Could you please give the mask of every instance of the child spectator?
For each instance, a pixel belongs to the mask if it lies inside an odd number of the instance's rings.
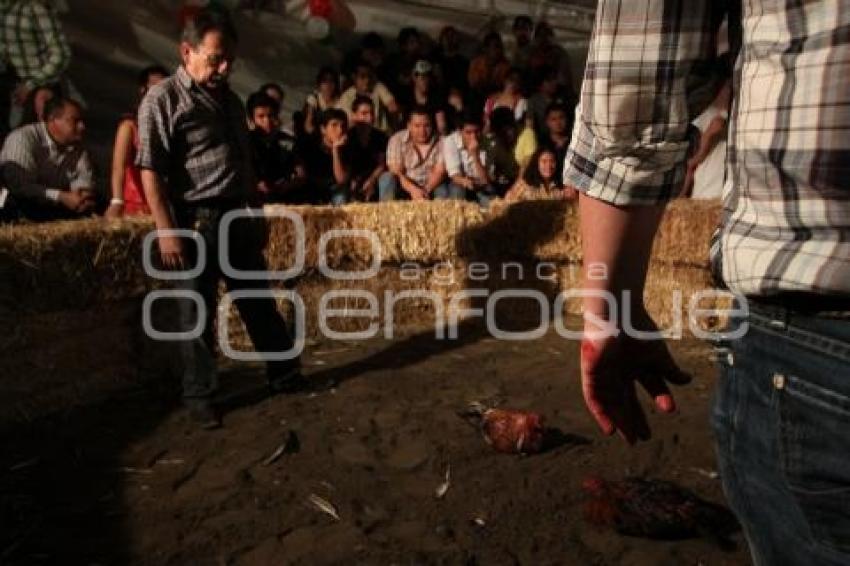
[[[546,112],[546,128],[548,132],[548,136],[539,141],[541,146],[547,146],[554,151],[556,156],[557,170],[557,174],[560,176],[562,172],[571,137],[572,127],[572,114],[567,108],[562,105],[556,103],[549,106]]]
[[[339,79],[336,71],[329,67],[322,67],[317,74],[316,83],[316,88],[312,93],[307,96],[304,111],[304,130],[307,134],[311,135],[317,132],[319,117],[324,111],[337,106],[339,99]]]
[[[485,208],[497,194],[492,184],[493,162],[482,141],[483,124],[479,113],[466,112],[462,117],[459,130],[446,137],[443,142],[443,153],[447,173],[451,181],[450,187],[450,197],[459,199],[474,198]]]
[[[250,136],[254,169],[258,180],[257,190],[265,202],[284,202],[288,193],[292,188],[292,179],[294,172],[294,151],[295,138],[280,129],[279,108],[277,101],[261,90],[249,96],[246,106],[251,129]]]
[[[140,171],[135,163],[139,145],[137,114],[138,106],[150,88],[164,80],[169,74],[167,70],[155,64],[140,71],[137,77],[137,89],[136,107],[132,112],[124,115],[121,119],[117,128],[113,150],[111,173],[111,201],[104,215],[108,219],[118,219],[125,215],[150,214],[142,185]]]
[[[441,138],[435,134],[432,117],[426,107],[416,106],[411,109],[406,129],[400,131],[391,137],[387,149],[387,161],[388,171],[379,178],[379,197],[382,202],[405,198],[417,201],[449,197],[449,190],[445,180],[445,167],[443,156]]]
[[[351,111],[352,104],[357,96],[367,96],[373,100],[375,114],[375,127],[386,133],[391,132],[391,125],[398,113],[399,108],[395,98],[383,83],[376,81],[373,68],[367,63],[361,60],[356,66],[352,86],[344,92],[337,103],[337,107],[347,112]]]
[[[367,202],[372,201],[376,197],[378,180],[386,170],[386,153],[388,138],[384,133],[374,127],[374,106],[372,100],[365,96],[358,96],[352,105],[351,112],[352,119],[349,137],[350,154],[352,166],[352,178],[351,185],[353,198]]]
[[[510,201],[529,200],[572,200],[577,198],[577,190],[570,188],[565,188],[557,171],[556,155],[551,148],[545,147],[538,150],[532,157],[529,165],[522,176],[510,190],[506,196],[506,200]]]
[[[317,204],[330,203],[337,206],[349,202],[349,184],[351,176],[351,160],[346,146],[348,121],[346,113],[338,109],[332,108],[323,112],[319,120],[319,137],[303,139],[296,149],[296,187],[301,189],[297,194],[303,195],[301,204]]]
[[[485,124],[489,124],[489,120],[492,113],[496,108],[508,108],[513,112],[514,118],[518,123],[523,121],[528,108],[528,100],[523,96],[522,89],[522,79],[520,71],[516,68],[512,68],[505,77],[504,83],[501,91],[488,97],[484,106]]]

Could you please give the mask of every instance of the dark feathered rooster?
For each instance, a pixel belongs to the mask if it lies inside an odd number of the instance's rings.
[[[740,528],[732,513],[724,507],[704,500],[688,490],[669,482],[636,478],[629,478],[618,481],[607,481],[597,477],[590,477],[583,482],[583,489],[585,493],[584,516],[587,521],[599,527],[609,527],[624,535],[660,539],[673,540],[705,536],[725,547],[732,545],[728,537]]]

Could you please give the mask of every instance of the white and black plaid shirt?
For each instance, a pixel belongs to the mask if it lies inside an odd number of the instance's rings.
[[[734,98],[730,120],[728,178],[724,217],[712,254],[717,271],[731,290],[748,295],[769,295],[789,291],[850,295],[850,32],[850,2],[839,0],[800,2],[757,0],[741,3],[734,0],[600,0],[572,144],[566,160],[565,181],[592,197],[619,205],[651,205],[673,198],[681,188],[691,141],[689,124],[710,101],[723,79],[716,55],[716,33],[724,17],[729,17],[730,29],[739,29],[740,52],[734,71]]]
[[[59,81],[70,63],[71,51],[55,11],[50,2],[42,0],[0,0],[0,58],[12,67],[20,80],[25,82],[29,88]]]
[[[215,204],[216,201],[235,201],[247,198],[254,176],[244,107],[236,94],[227,88],[220,103],[193,81],[184,68],[180,67],[173,75],[151,89],[142,102],[139,112],[139,132],[140,144],[136,162],[139,167],[157,172],[166,181],[176,205],[184,202]]]

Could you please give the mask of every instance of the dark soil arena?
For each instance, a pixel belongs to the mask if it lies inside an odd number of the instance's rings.
[[[4,528],[0,540],[4,563],[275,564],[747,564],[746,550],[735,534],[726,542],[698,534],[680,541],[627,537],[584,520],[585,480],[595,476],[613,480],[634,477],[672,481],[711,502],[723,503],[708,424],[715,370],[709,345],[691,338],[669,342],[677,360],[695,376],[693,384],[676,392],[681,409],[674,417],[651,416],[654,440],[627,450],[619,438],[601,438],[583,404],[579,384],[577,342],[563,339],[551,324],[543,339],[519,342],[493,339],[480,317],[461,320],[458,340],[435,339],[435,301],[408,300],[394,305],[395,339],[384,339],[385,311],[376,317],[342,316],[327,322],[337,332],[361,331],[377,321],[382,331],[370,340],[328,340],[316,323],[316,303],[327,290],[436,290],[446,298],[466,288],[539,290],[549,299],[575,285],[573,265],[579,262],[575,213],[569,205],[542,201],[497,208],[485,216],[473,204],[387,205],[395,222],[378,222],[378,210],[369,206],[294,209],[305,221],[305,271],[285,286],[301,295],[308,309],[304,369],[315,390],[266,400],[261,368],[225,362],[221,379],[226,411],[223,429],[204,433],[193,427],[180,407],[174,346],[147,340],[140,328],[142,298],[156,283],[141,272],[141,242],[151,226],[144,221],[107,226],[95,221],[0,230],[8,327],[15,330],[4,337],[0,413],[3,451],[0,486]],[[709,286],[704,256],[718,205],[683,202],[671,207],[656,243],[648,302],[665,326],[678,316],[663,297],[678,288],[686,297]],[[543,414],[549,428],[542,453],[524,456],[496,452],[460,414],[473,402]],[[317,271],[319,238],[330,229],[374,229],[382,253],[379,277],[362,281],[329,281]],[[361,238],[342,238],[327,245],[326,264],[335,269],[353,271],[373,266],[375,247]],[[499,329],[518,332],[541,326],[539,307],[526,299],[503,299],[497,309]],[[287,220],[270,220],[267,253],[270,269],[290,266],[295,238]],[[500,264],[555,264],[557,280],[539,280],[529,266],[523,279],[503,280]],[[475,261],[493,266],[488,281],[470,281],[464,266]],[[450,261],[459,275],[434,281],[435,265]],[[344,296],[330,305],[351,312],[366,306]],[[248,348],[235,318],[231,338],[235,349]],[[400,277],[401,266],[419,265],[426,277]],[[436,222],[441,238],[416,238]],[[155,322],[167,330],[168,316],[154,311]],[[72,294],[60,284],[71,275],[77,283]],[[564,327],[575,328],[575,321],[566,315]],[[505,237],[494,246],[494,232]]]

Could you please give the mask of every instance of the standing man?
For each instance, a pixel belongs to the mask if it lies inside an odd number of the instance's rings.
[[[682,189],[690,148],[690,123],[713,99],[729,73],[718,62],[714,38],[725,15],[741,49],[734,71],[728,173],[730,179],[719,236],[712,250],[716,272],[733,292],[748,299],[748,333],[727,341],[713,414],[722,477],[727,496],[742,523],[756,565],[850,565],[850,236],[850,186],[847,175],[850,150],[850,37],[850,5],[838,0],[799,2],[711,0],[604,0],[599,3],[581,105],[565,171],[565,183],[579,188],[585,264],[608,278],[586,277],[585,289],[612,293],[622,304],[624,291],[631,291],[632,318],[640,331],[655,328],[641,301],[651,246],[666,203]],[[618,432],[630,442],[649,437],[649,428],[636,394],[636,383],[646,389],[661,412],[672,413],[676,408],[667,384],[686,381],[662,342],[643,342],[622,333],[614,337],[587,336],[582,346],[582,386],[588,408],[605,434]],[[584,311],[608,321],[617,330],[624,328],[601,298],[585,298]],[[587,319],[586,331],[599,329]]]
[[[236,34],[229,20],[218,14],[203,12],[186,25],[180,46],[182,64],[173,75],[150,90],[141,106],[139,116],[140,147],[137,160],[146,197],[158,230],[194,229],[206,243],[206,258],[198,258],[195,250],[178,237],[162,235],[158,239],[161,259],[165,269],[190,269],[202,260],[205,266],[200,276],[183,282],[185,289],[198,292],[204,299],[208,316],[203,337],[182,343],[184,400],[194,420],[206,429],[220,426],[220,418],[213,402],[216,380],[213,322],[216,311],[218,281],[222,276],[219,260],[219,225],[226,212],[245,207],[256,186],[251,160],[244,107],[226,83],[235,58]],[[293,349],[293,341],[273,299],[237,300],[237,305],[254,345],[259,352],[278,353]],[[234,268],[244,271],[266,271],[260,236],[247,220],[238,220],[229,227],[230,260]],[[299,390],[305,385],[297,359],[268,363],[268,383],[271,394]],[[195,305],[183,299],[180,303],[181,331],[191,331],[196,325],[198,315]],[[266,290],[265,282],[234,279],[224,276],[229,291],[243,289]]]
[[[7,88],[14,106],[22,107],[30,92],[37,87],[60,82],[70,63],[71,51],[56,12],[48,0],[0,0],[0,57],[7,68],[0,77],[0,89]],[[0,92],[0,104],[6,103],[0,110],[0,136],[9,123],[9,110],[8,101]]]

